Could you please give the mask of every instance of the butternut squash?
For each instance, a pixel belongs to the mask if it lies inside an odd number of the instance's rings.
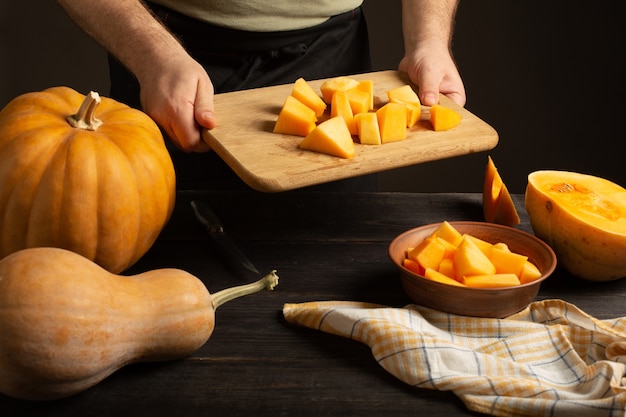
[[[0,393],[26,400],[50,400],[71,396],[91,387],[127,364],[136,362],[172,360],[189,355],[206,343],[213,331],[215,322],[214,312],[217,307],[233,298],[265,289],[272,290],[279,280],[274,271],[255,283],[224,290],[212,295],[198,278],[180,269],[158,269],[131,276],[114,275],[83,256],[64,249],[47,247],[26,249],[13,253],[0,261]]]

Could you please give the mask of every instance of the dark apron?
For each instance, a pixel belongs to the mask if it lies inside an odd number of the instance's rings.
[[[371,71],[371,65],[367,27],[361,8],[333,17],[320,25],[300,30],[273,32],[250,32],[220,27],[204,23],[163,7],[147,3],[154,13],[172,33],[176,35],[191,56],[204,67],[212,81],[216,94],[266,86],[291,83],[300,77],[311,80]],[[167,140],[177,174],[177,189],[197,189],[228,190],[248,188],[214,152],[202,153],[184,153]],[[136,108],[140,108],[138,82],[117,60],[110,56],[109,61],[111,88],[110,97]],[[344,190],[357,190],[374,191],[376,187],[375,175],[342,181],[317,188]]]

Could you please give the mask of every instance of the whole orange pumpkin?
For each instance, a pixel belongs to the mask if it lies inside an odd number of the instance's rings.
[[[0,258],[24,248],[47,246],[63,248],[80,254],[113,273],[121,272],[136,262],[152,245],[171,215],[175,200],[175,175],[173,165],[159,128],[145,113],[93,92],[85,96],[68,87],[55,87],[39,92],[26,93],[13,99],[0,113]]]

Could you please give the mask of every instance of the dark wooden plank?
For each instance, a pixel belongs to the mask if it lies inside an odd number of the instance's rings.
[[[220,307],[216,313],[216,327],[209,342],[188,358],[166,363],[131,365],[117,372],[92,389],[68,399],[47,403],[31,403],[0,396],[0,415],[99,416],[146,414],[160,416],[221,415],[225,416],[274,415],[283,416],[356,415],[365,416],[426,414],[434,417],[472,415],[452,393],[410,388],[384,371],[374,360],[368,347],[357,342],[311,330],[289,326],[280,313],[284,303],[324,300],[354,300],[401,306],[411,302],[402,291],[397,272],[386,254],[387,246],[393,237],[408,228],[440,220],[481,220],[481,199],[479,194],[339,194],[291,193],[277,194],[187,193],[179,196],[174,216],[155,245],[127,274],[165,267],[182,268],[198,276],[212,292],[256,279],[249,272],[233,269],[220,260],[189,209],[191,198],[202,198],[211,202],[231,235],[262,272],[277,269],[281,279],[275,291],[262,293],[233,301]],[[562,297],[601,319],[625,315],[626,280],[602,284],[581,281],[558,269],[541,289],[538,299]],[[517,195],[515,199],[523,219],[521,228],[531,231],[523,207],[523,196]]]

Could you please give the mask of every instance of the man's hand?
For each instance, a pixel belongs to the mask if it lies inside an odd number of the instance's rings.
[[[418,94],[422,104],[430,106],[438,102],[440,93],[444,94],[459,105],[464,106],[466,101],[466,96],[463,83],[451,54],[450,48],[453,24],[459,0],[402,0],[402,23],[405,54],[399,65],[399,70],[408,73],[409,77],[419,88]]]
[[[464,106],[466,102],[466,95],[463,83],[457,68],[447,48],[423,46],[416,50],[412,55],[406,56],[402,59],[399,65],[399,71],[408,73],[409,77],[419,88],[418,92],[421,103],[427,106],[431,106],[439,102],[439,93],[443,94],[459,105]]]
[[[216,126],[216,122],[213,98],[214,91],[212,83],[202,66],[185,54],[177,59],[168,60],[158,71],[147,72],[139,79],[141,91],[141,101],[144,111],[154,119],[165,131],[173,143],[182,150],[188,152],[205,152],[210,150],[208,144],[202,140],[201,134],[202,128],[211,129]]]
[[[203,67],[190,57],[178,41],[146,8],[141,0],[57,0],[73,20],[91,36],[122,62],[139,79],[142,109],[155,120],[165,131],[175,145],[186,152],[206,152],[211,148],[201,139],[201,130],[205,128],[212,129],[216,124],[213,101],[214,88]]]

